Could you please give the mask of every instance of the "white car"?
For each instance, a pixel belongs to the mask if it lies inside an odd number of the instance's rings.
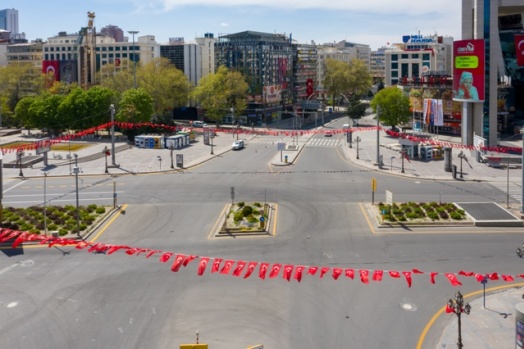
[[[207,127],[207,123],[206,125],[203,121],[193,121],[192,124],[193,128],[194,127],[200,128]]]
[[[232,145],[232,150],[239,150],[244,148],[245,144],[243,140],[239,140],[235,141]]]

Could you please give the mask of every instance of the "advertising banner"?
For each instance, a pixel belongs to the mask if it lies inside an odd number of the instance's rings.
[[[453,99],[457,101],[470,102],[484,102],[485,80],[485,44],[483,39],[476,39],[474,40],[467,40],[455,41],[453,48],[454,53],[453,88]]]
[[[436,110],[434,120],[434,125],[437,126],[443,126],[444,124],[443,102],[441,99],[440,99],[432,101],[436,101]]]
[[[521,67],[524,67],[524,34],[515,34],[514,36],[514,40],[516,53],[516,57],[517,65]]]
[[[272,85],[270,86],[264,86],[263,89],[263,93],[265,102],[269,104],[274,103],[279,103],[281,100],[281,86],[279,85]]]
[[[67,83],[69,83],[78,82],[77,67],[77,61],[75,60],[63,60],[61,61],[60,62],[60,81]]]
[[[59,82],[60,78],[60,62],[57,60],[43,60],[42,63],[42,73],[45,74],[50,74],[54,75],[54,80]]]

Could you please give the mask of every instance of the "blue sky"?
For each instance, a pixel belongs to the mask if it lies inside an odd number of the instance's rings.
[[[91,0],[87,1],[55,0],[0,0],[0,9],[13,8],[19,10],[19,30],[26,33],[27,39],[41,38],[45,40],[61,31],[74,33],[87,24],[87,11],[96,12],[95,25],[98,29],[109,24],[116,25],[125,31],[138,30],[141,35],[154,35],[158,42],[167,44],[169,37],[184,37],[187,42],[208,32],[217,36],[250,30],[291,35],[299,43],[310,43],[313,39],[317,44],[344,40],[371,45],[372,50],[390,43],[401,42],[402,35],[422,34],[427,35],[437,33],[444,36],[452,36],[457,40],[461,39],[461,0],[367,0],[330,0],[326,1],[312,0]]]

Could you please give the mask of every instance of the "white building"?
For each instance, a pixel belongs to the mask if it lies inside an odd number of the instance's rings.
[[[370,72],[375,81],[379,79],[384,80],[385,76],[385,52],[386,48],[382,47],[375,51],[370,51]]]
[[[385,86],[395,85],[404,78],[410,79],[422,77],[424,75],[452,75],[452,61],[453,37],[444,37],[436,35],[424,36],[418,34],[416,35],[405,35],[402,39],[402,43],[393,44],[384,51],[385,59]]]

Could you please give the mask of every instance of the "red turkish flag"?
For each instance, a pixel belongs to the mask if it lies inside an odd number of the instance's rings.
[[[174,272],[178,272],[178,271],[182,265],[186,257],[186,255],[182,254],[177,254],[174,262],[172,265],[171,270]]]
[[[452,285],[452,286],[456,287],[457,286],[462,285],[462,284],[457,278],[455,274],[449,273],[444,273],[444,274],[448,279]]]
[[[138,250],[137,248],[127,248],[126,252],[125,253],[129,255],[131,255],[135,254]]]
[[[318,271],[318,267],[314,266],[310,266],[308,270],[307,274],[313,275],[314,276],[317,272]]]
[[[282,264],[275,263],[274,265],[273,263],[272,269],[270,273],[269,278],[275,278],[279,273],[282,266]]]
[[[8,236],[12,231],[13,230],[7,229],[1,229],[0,232],[1,230],[0,237],[0,242],[3,242],[4,237]]]
[[[232,275],[238,277],[239,277],[246,264],[246,262],[244,261],[238,261],[235,270],[234,270]]]
[[[390,277],[395,278],[400,278],[400,273],[397,271],[390,271],[388,272],[390,276]]]
[[[360,278],[362,283],[367,284],[369,284],[369,278],[368,280],[369,272],[368,270],[359,270]]]
[[[435,276],[439,274],[436,272],[431,272],[430,275],[430,280],[432,284],[435,284]]]
[[[476,274],[474,275],[476,279],[478,282],[482,282],[484,280],[485,276],[485,275],[480,274]]]
[[[412,283],[412,273],[407,271],[403,271],[405,272],[402,272],[405,277],[406,280],[408,284],[408,287],[411,287]]]
[[[235,262],[234,260],[226,260],[223,267],[222,268],[220,272],[220,274],[227,274],[231,271],[230,270]]]
[[[223,259],[219,258],[215,258],[213,263],[212,270],[211,272],[214,273],[219,271],[220,265]]]
[[[349,269],[345,269],[345,276],[349,278],[354,279],[354,269],[347,268]]]
[[[198,275],[201,276],[204,274],[205,270],[210,259],[209,257],[201,257],[199,262],[198,271]]]
[[[459,270],[458,275],[468,276],[467,277],[473,276],[476,274],[473,272],[460,271]]]
[[[493,273],[488,276],[490,280],[499,280],[498,274],[495,272]]]
[[[452,313],[454,312],[452,308],[447,304],[446,305],[446,310],[445,308],[446,313]]]
[[[199,256],[191,255],[189,256],[184,260],[183,265],[185,267],[193,260],[197,258]]]
[[[502,279],[507,282],[511,282],[515,280],[514,279],[511,275],[501,275]]]
[[[295,273],[294,277],[299,283],[301,282],[303,270],[305,269],[305,266],[297,266],[295,269]]]
[[[341,268],[333,268],[332,272],[332,276],[334,280],[337,280],[340,276],[342,273],[343,269]]]
[[[380,281],[382,280],[383,272],[382,270],[375,270],[373,274],[372,280],[375,281]]]
[[[146,258],[150,258],[153,255],[157,253],[161,252],[163,251],[157,250],[151,250],[151,252],[150,250],[146,256]]]
[[[259,276],[261,279],[265,279],[267,271],[267,270],[269,267],[269,263],[267,263],[263,262],[265,263],[260,263],[259,272]]]
[[[159,261],[163,263],[167,262],[171,257],[174,254],[171,252],[167,252],[163,254],[160,257]]]
[[[416,269],[412,269],[412,272],[415,274],[423,274],[425,273],[421,271],[415,268]]]
[[[524,278],[524,274],[520,274],[516,275],[516,277],[523,278]]]
[[[247,271],[245,275],[244,274],[244,279],[247,279],[253,272],[258,264],[258,262],[249,262],[247,269]]]
[[[17,248],[19,244],[26,240],[26,236],[29,234],[26,232],[22,232],[13,243],[12,246],[12,248]]]
[[[324,278],[322,277],[332,268],[326,267],[322,267],[320,273],[320,278]]]
[[[17,236],[22,232],[18,231],[10,231],[10,233],[4,236],[0,239],[0,243],[5,242],[16,237]]]
[[[119,250],[120,249],[124,248],[124,246],[112,245],[114,246],[109,247],[108,251],[107,249],[107,254],[110,255]]]
[[[283,268],[283,278],[287,280],[288,281],[290,281],[294,267],[293,265],[285,265]]]
[[[516,53],[516,57],[517,65],[523,68],[524,64],[524,34],[514,34],[514,40]]]
[[[82,241],[78,242],[75,248],[78,249],[83,249],[89,246],[89,243],[86,241]],[[45,243],[43,242],[47,240],[43,240],[40,244]]]

